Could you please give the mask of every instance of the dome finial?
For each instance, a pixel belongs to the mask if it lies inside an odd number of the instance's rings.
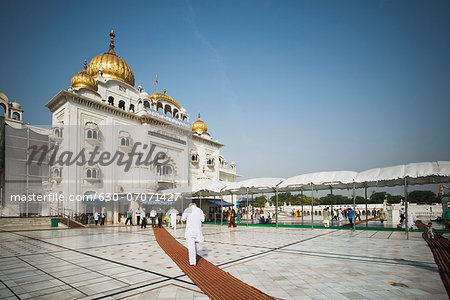
[[[110,34],[109,34],[111,38],[110,41],[110,50],[113,50],[115,48],[114,41],[115,35],[113,30],[112,29]]]
[[[200,111],[198,114],[198,119],[200,119]]]
[[[165,94],[166,94],[166,90],[165,87],[163,91],[164,93]]]
[[[84,71],[88,70],[87,69],[87,61],[85,58],[84,65]]]

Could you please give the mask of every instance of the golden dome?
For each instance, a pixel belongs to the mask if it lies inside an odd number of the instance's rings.
[[[193,123],[192,127],[192,131],[194,132],[201,133],[207,132],[207,127],[205,123],[200,119],[200,112],[198,115],[198,119],[197,121]]]
[[[98,91],[98,86],[94,78],[87,73],[87,68],[86,61],[85,59],[84,65],[84,69],[83,71],[78,73],[74,76],[73,77],[71,81],[71,86],[74,88],[87,88],[96,91]]]
[[[115,53],[114,48],[114,39],[115,35],[113,31],[111,31],[110,36],[111,38],[110,43],[110,47],[109,51],[103,54],[98,55],[91,60],[88,66],[87,71],[88,74],[95,78],[99,76],[98,72],[101,68],[103,72],[103,77],[119,80],[124,82],[134,87],[135,82],[134,75],[131,69],[127,63]]]
[[[180,108],[180,106],[178,102],[166,94],[166,90],[164,88],[164,94],[158,93],[154,93],[148,98],[153,99],[156,101],[160,99],[166,100],[172,103],[177,107]]]

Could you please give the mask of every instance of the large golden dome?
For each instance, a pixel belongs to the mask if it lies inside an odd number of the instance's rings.
[[[192,127],[192,131],[194,132],[201,133],[207,132],[207,127],[205,123],[200,119],[200,112],[198,115],[198,119],[197,121],[193,123]]]
[[[73,77],[71,81],[71,86],[74,88],[87,88],[96,91],[98,91],[98,86],[94,78],[87,73],[87,66],[86,61],[85,59],[84,65],[84,69],[83,71],[78,73],[74,76]]]
[[[119,80],[129,84],[134,87],[135,82],[134,75],[131,69],[127,63],[115,53],[114,48],[114,41],[115,35],[113,31],[111,31],[110,36],[111,38],[110,43],[110,47],[109,51],[103,54],[98,55],[91,60],[88,66],[87,71],[88,74],[95,78],[99,76],[98,72],[101,68],[103,72],[103,77]]]

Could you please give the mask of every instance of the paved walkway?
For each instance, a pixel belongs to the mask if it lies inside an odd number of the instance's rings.
[[[200,250],[200,255],[233,276],[271,296],[287,299],[448,299],[431,252],[419,232],[412,232],[408,241],[403,232],[389,231],[359,231],[353,232],[349,230],[258,227],[240,227],[232,229],[207,224],[204,228],[205,241]],[[38,231],[0,232],[0,299],[72,299],[77,298],[96,299],[207,299],[206,295],[195,285],[157,244],[151,226],[144,231],[134,226]],[[184,229],[179,229],[174,233],[169,230],[177,240],[183,243]]]

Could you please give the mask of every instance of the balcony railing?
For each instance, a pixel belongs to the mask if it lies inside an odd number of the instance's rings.
[[[182,120],[175,118],[171,116],[166,115],[160,112],[154,110],[150,108],[147,108],[147,114],[150,116],[163,121],[182,127],[188,129],[192,128],[191,127],[190,123],[187,121]]]

